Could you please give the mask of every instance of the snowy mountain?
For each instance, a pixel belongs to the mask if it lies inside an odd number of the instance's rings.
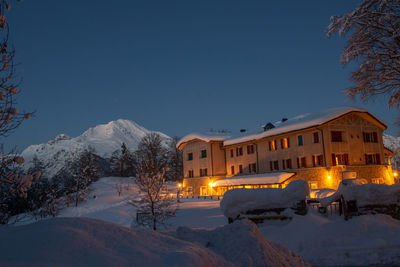
[[[106,124],[98,125],[85,131],[82,135],[72,138],[64,134],[58,135],[55,139],[51,140],[44,144],[32,145],[26,148],[21,154],[25,160],[23,167],[25,171],[33,166],[32,161],[35,156],[43,163],[45,169],[44,174],[47,177],[53,177],[67,166],[75,161],[79,156],[81,152],[90,146],[94,149],[94,153],[100,157],[106,159],[111,157],[111,155],[115,150],[120,149],[122,143],[124,142],[129,150],[135,151],[141,139],[147,134],[153,132],[131,121],[120,119]],[[160,132],[156,132],[168,143],[171,138]]]

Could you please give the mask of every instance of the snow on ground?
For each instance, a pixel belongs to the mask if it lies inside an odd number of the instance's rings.
[[[259,226],[266,239],[277,245],[281,244],[298,254],[313,265],[318,266],[334,266],[391,264],[395,266],[400,266],[400,222],[385,215],[372,215],[356,217],[346,221],[342,217],[336,216],[324,217],[310,209],[306,216],[294,215],[292,221],[281,221],[267,222]],[[178,236],[182,231],[188,233],[179,237],[185,240],[198,242],[204,245],[205,240],[214,246],[209,248],[216,253],[229,257],[226,251],[219,246],[223,243],[216,243],[220,238],[224,238],[227,247],[235,242],[227,237],[218,237],[220,231],[228,231],[232,237],[235,231],[214,229],[228,224],[227,220],[219,206],[221,201],[193,198],[195,199],[181,199],[182,203],[177,204],[178,210],[175,216],[168,221],[167,230],[162,230],[165,234]],[[99,219],[118,224],[129,228],[135,215],[135,208],[128,204],[129,200],[136,196],[137,192],[132,180],[128,178],[105,177],[91,185],[92,191],[89,196],[87,202],[80,204],[78,208],[70,207],[61,211],[60,217],[86,217]],[[121,197],[116,193],[115,184],[122,184],[124,188]],[[195,230],[188,229],[184,231],[178,226],[184,226],[192,228],[203,228]],[[242,243],[238,242],[242,249],[247,245],[246,240]],[[169,185],[170,190],[175,190],[175,185]],[[237,235],[239,239],[243,238],[239,230]],[[4,258],[4,252],[0,252],[0,259]],[[138,235],[143,240],[147,239]]]
[[[272,224],[265,223],[260,226],[260,230],[269,241],[279,244],[283,244],[295,253],[297,253],[314,266],[348,266],[387,265],[400,266],[400,221],[393,219],[389,216],[385,215],[373,215],[354,217],[347,221],[338,216],[334,217],[323,217],[311,209],[309,209],[309,213],[305,216],[295,215],[292,221],[284,223]]]
[[[264,238],[262,234],[256,225],[250,221],[246,220],[236,221],[231,224],[211,230],[196,230],[186,227],[179,227],[176,232],[176,236],[180,239],[201,244],[218,254],[223,256],[228,260],[240,266],[301,266],[310,266],[301,257],[294,255],[287,249],[281,247],[277,247]]]
[[[151,230],[137,228],[131,229],[114,224],[99,220],[84,218],[57,218],[50,220],[45,220],[32,224],[15,227],[6,227],[0,228],[0,266],[233,266],[221,256],[198,244],[184,241]]]

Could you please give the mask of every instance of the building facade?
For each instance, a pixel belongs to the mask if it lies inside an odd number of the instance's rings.
[[[380,183],[393,184],[393,175],[388,154],[383,145],[383,131],[387,128],[384,123],[366,110],[349,107],[341,107],[323,111],[319,113],[312,113],[268,124],[259,131],[245,132],[235,136],[227,134],[191,134],[181,139],[177,146],[183,153],[184,178],[183,182],[184,194],[201,195],[221,195],[229,189],[240,187],[252,188],[267,187],[285,187],[291,180],[302,179],[307,181],[311,189],[329,188],[336,189],[343,178],[358,178],[367,183]]]

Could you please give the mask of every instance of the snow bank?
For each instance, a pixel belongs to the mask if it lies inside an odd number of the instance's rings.
[[[369,215],[353,217],[352,220],[346,221],[341,217],[322,217],[317,212],[310,209],[306,216],[295,215],[294,219],[290,223],[282,224],[270,224],[266,223],[258,225],[260,230],[267,239],[275,244],[283,244],[295,253],[301,256],[313,266],[400,266],[400,225],[398,220],[393,219],[389,216],[385,215]]]
[[[278,248],[266,239],[255,224],[247,220],[241,220],[228,225],[211,230],[195,230],[185,227],[178,228],[176,232],[176,237],[183,240],[191,242],[199,243],[203,246],[208,248],[216,253],[221,255],[226,259],[232,262],[237,266],[310,266],[300,257],[295,255],[285,247]]]
[[[352,200],[356,200],[358,206],[373,205],[387,205],[391,204],[400,203],[400,185],[398,184],[389,185],[383,184],[363,184],[359,183],[356,179],[350,179],[348,180],[344,180],[340,183],[337,191],[332,195],[328,197],[320,199],[323,206],[327,206],[334,201],[338,200],[342,197],[347,201]]]
[[[310,192],[310,197],[313,198],[319,199],[327,197],[333,195],[336,191],[337,190],[326,188],[322,188],[320,189],[311,189]]]
[[[289,208],[295,206],[300,200],[305,200],[309,193],[309,187],[307,182],[303,180],[297,180],[289,183],[285,189],[272,188],[250,189],[235,189],[227,191],[224,195],[220,205],[225,216],[229,218],[235,218],[240,214],[251,210],[262,209]]]
[[[33,224],[15,227],[6,227],[0,228],[0,266],[16,265],[21,266],[31,265],[40,266],[162,266],[232,266],[223,257],[200,245],[188,242],[150,230],[142,229],[130,229],[110,223],[98,220],[86,218],[55,218],[57,219],[46,220]]]

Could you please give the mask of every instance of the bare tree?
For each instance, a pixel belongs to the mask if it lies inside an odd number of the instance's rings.
[[[400,106],[400,2],[397,0],[363,0],[360,5],[350,12],[344,15],[331,17],[331,23],[327,28],[327,36],[330,37],[336,32],[342,37],[349,34],[345,48],[341,56],[341,62],[344,66],[354,61],[359,65],[357,70],[351,73],[350,80],[355,85],[344,92],[351,98],[355,98],[358,94],[362,101],[368,101],[372,96],[381,95],[389,95],[388,108],[395,107],[397,110]]]
[[[161,137],[158,134],[152,133],[145,136],[138,145],[138,149],[135,154],[138,169],[135,180],[140,192],[140,199],[130,203],[137,208],[137,224],[151,228],[156,231],[159,224],[164,224],[167,219],[174,215],[175,209],[171,200],[168,196],[165,186],[165,169],[167,162],[166,156],[167,152],[163,146]]]

